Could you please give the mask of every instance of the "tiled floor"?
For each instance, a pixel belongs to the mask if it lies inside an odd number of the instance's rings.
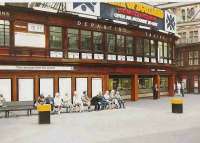
[[[200,95],[186,95],[184,98],[184,114],[175,114],[171,113],[170,97],[162,97],[158,100],[146,99],[142,99],[136,102],[128,102],[126,109],[98,111],[79,113],[67,113],[59,115],[55,115],[51,116],[51,125],[38,125],[38,115],[13,117],[7,119],[5,118],[0,118],[0,143],[42,143],[40,142],[49,143],[200,143]]]

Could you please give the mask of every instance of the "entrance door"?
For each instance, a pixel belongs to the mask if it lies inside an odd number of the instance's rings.
[[[99,92],[102,92],[102,79],[100,78],[92,78],[92,97],[93,97],[99,94]]]
[[[71,78],[59,78],[59,92],[61,96],[65,96],[65,94],[68,94],[71,98],[72,93],[71,95]]]
[[[78,95],[82,95],[84,90],[85,91],[87,92],[87,78],[76,78],[76,90]]]
[[[6,101],[11,101],[11,79],[0,79],[0,94],[2,94]]]
[[[54,89],[53,91],[54,86],[53,82],[53,78],[40,78],[40,94],[43,94],[46,98],[49,94],[52,98],[54,94]]]

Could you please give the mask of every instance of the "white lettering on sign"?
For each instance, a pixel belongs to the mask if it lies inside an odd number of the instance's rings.
[[[104,55],[102,54],[94,54],[94,59],[101,60],[105,59],[104,58]]]
[[[50,51],[50,57],[53,58],[63,58],[63,52],[59,51]]]
[[[116,60],[116,55],[106,55],[108,56],[107,59],[110,60]]]
[[[90,53],[82,53],[81,55],[82,59],[92,59],[92,54]]]
[[[118,60],[121,61],[125,61],[125,56],[121,55],[118,55]]]
[[[127,61],[134,61],[134,57],[132,56],[127,56]]]
[[[79,53],[73,52],[68,52],[68,58],[73,59],[79,59]]]
[[[44,33],[44,25],[42,24],[28,23],[28,31],[31,32],[35,32]]]
[[[77,26],[81,26],[94,29],[103,30],[117,31],[118,32],[130,33],[131,32],[127,29],[123,27],[114,26],[101,24],[97,23],[90,22],[84,21],[80,21],[79,19],[76,23]]]
[[[0,70],[50,70],[50,71],[54,70],[58,71],[67,70],[74,70],[74,67],[72,66],[21,66],[7,65],[0,65]]]
[[[137,62],[142,62],[142,57],[137,57]]]

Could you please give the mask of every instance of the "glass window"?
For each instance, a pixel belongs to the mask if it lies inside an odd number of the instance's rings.
[[[172,58],[172,44],[170,43],[168,43],[168,57],[171,58]]]
[[[168,48],[167,43],[164,43],[164,57],[167,58],[168,56]]]
[[[78,31],[79,33],[78,29],[68,29],[67,32],[68,32],[67,36],[68,40],[68,49],[71,50],[77,50],[78,48],[78,42],[79,44],[78,39]]]
[[[182,12],[182,20],[185,21],[186,19],[185,9],[182,9],[181,14]]]
[[[194,51],[194,63],[192,64],[197,65],[198,65],[198,59],[199,61],[198,56],[198,51]]]
[[[163,43],[159,41],[158,44],[158,52],[159,50],[158,54],[159,52],[159,57],[163,57]]]
[[[125,44],[124,40],[125,42],[124,37],[123,35],[117,35],[117,49],[119,52],[120,53],[124,53],[125,52],[124,45]]]
[[[168,77],[162,77],[161,75],[160,82],[160,91],[163,92],[167,92],[168,90]]]
[[[8,20],[0,20],[0,46],[9,46],[10,44],[10,24]]]
[[[93,32],[93,43],[94,51],[98,52],[102,52],[103,51],[103,47],[102,43],[103,39],[103,33],[99,32]]]
[[[61,49],[62,49],[62,27],[50,26],[50,48]]]
[[[134,48],[133,41],[133,37],[126,37],[126,54],[129,55],[133,55]]]
[[[136,56],[143,56],[143,39],[139,38],[137,38],[136,43]]]
[[[91,43],[91,31],[81,30],[81,48],[85,50],[90,50],[91,48],[90,49]]]
[[[108,52],[111,53],[115,53],[116,52],[115,45],[115,35],[113,34],[107,34],[107,44]]]
[[[193,65],[193,51],[189,51],[189,65]]]
[[[139,80],[139,93],[149,93],[150,92],[151,93],[152,92],[153,82],[153,78],[144,77],[140,77]]]
[[[150,41],[151,47],[151,56],[154,57],[156,56],[156,51],[157,47],[156,46],[156,42],[153,40]]]
[[[148,39],[144,39],[144,56],[150,56],[150,51],[149,40]]]

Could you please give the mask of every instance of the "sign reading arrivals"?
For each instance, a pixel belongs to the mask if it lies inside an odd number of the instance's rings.
[[[132,25],[138,26],[139,25],[151,27],[155,27],[153,28],[164,30],[164,15],[162,10],[152,7],[153,6],[144,5],[140,3],[133,3],[131,2],[127,3],[123,2],[125,3],[101,3],[100,10],[100,17],[102,17],[104,19],[108,19],[121,21],[126,22]]]

